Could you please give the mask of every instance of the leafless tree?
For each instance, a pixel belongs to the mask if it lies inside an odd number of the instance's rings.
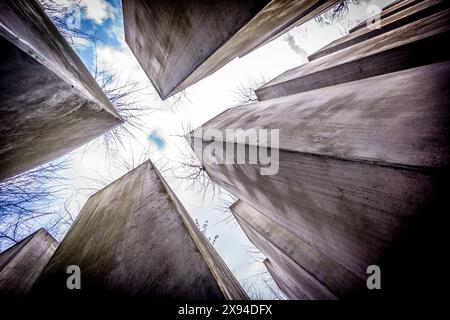
[[[217,234],[213,237],[208,236],[207,232],[208,226],[208,220],[206,220],[202,223],[201,227],[198,219],[196,219],[194,220],[197,227],[205,236],[213,246],[219,237],[219,235]]]
[[[211,179],[208,174],[205,167],[190,148],[180,149],[179,158],[176,163],[178,164],[171,168],[174,178],[182,180],[186,184],[186,188],[201,193],[204,201],[209,194],[211,200],[220,195],[221,191],[220,187],[215,184]]]
[[[356,22],[349,19],[347,19],[350,5],[359,5],[362,0],[345,0],[338,3],[330,9],[315,17],[314,20],[322,27],[333,25],[343,37],[348,34],[348,30],[352,28]],[[308,54],[305,50],[298,42],[297,36],[300,35],[303,39],[307,39],[307,24],[300,25],[287,33],[284,39],[292,50],[296,53],[301,56],[305,63],[308,61]]]
[[[94,65],[93,76],[105,94],[124,121],[123,124],[111,130],[95,141],[96,143],[100,142],[105,148],[107,156],[111,150],[122,144],[123,138],[127,136],[133,136],[133,130],[137,129],[141,131],[145,130],[145,126],[140,119],[150,111],[159,108],[152,108],[148,106],[142,106],[136,97],[136,93],[142,93],[145,88],[135,81],[124,81],[120,78],[119,74],[100,65],[97,58],[97,41],[94,35],[84,32],[81,27],[81,23],[69,23],[73,15],[80,14],[80,0],[75,0],[71,3],[67,2],[58,2],[54,0],[40,0],[46,13],[61,33],[72,46],[77,49],[80,43],[84,42],[89,46],[94,47]]]
[[[285,300],[286,298],[275,282],[265,266],[262,262],[266,259],[262,253],[253,246],[248,246],[246,251],[249,256],[252,263],[260,264],[262,269],[249,277],[243,282],[247,284],[248,291],[251,297],[255,295],[257,298],[260,294],[260,290],[254,289],[259,287],[256,284],[257,281],[262,281],[266,287],[271,293],[274,298],[278,300]]]
[[[286,297],[279,288],[276,284],[273,279],[270,275],[271,274],[267,273],[265,278],[264,276],[262,280],[265,284],[265,285],[272,294],[275,299],[278,300],[286,300]],[[266,276],[268,275],[269,277]]]
[[[39,220],[48,228],[50,232],[57,229],[58,225],[64,219],[60,218],[59,211],[52,208],[49,204],[60,196],[61,192],[66,189],[65,178],[61,175],[62,171],[68,168],[68,164],[67,160],[57,160],[31,170],[0,182],[0,248],[7,244],[15,243],[19,241],[30,233],[38,229],[41,225],[37,226],[35,222]]]
[[[68,165],[66,161],[57,160],[1,182],[0,187],[0,247],[17,242],[35,230],[43,226],[56,237],[64,232],[72,224],[73,220],[80,208],[79,203],[74,211],[73,204],[78,196],[73,196],[65,200],[59,198],[64,180],[60,174],[62,170],[67,169]],[[96,142],[101,142],[105,147],[107,155],[112,148],[122,143],[122,138],[127,135],[132,135],[132,129],[143,130],[143,125],[139,120],[145,111],[138,103],[134,95],[142,89],[136,82],[120,81],[117,74],[102,69],[96,64],[94,76],[98,83],[120,115],[124,120],[124,124],[116,128],[99,138]],[[53,0],[43,0],[42,3],[45,11],[69,43],[75,47],[82,40],[88,41],[96,47],[95,39],[78,28],[67,25],[68,17],[71,13],[71,8],[77,5],[76,0],[71,4],[57,2]],[[63,203],[63,207],[59,210],[51,205],[57,203]],[[91,193],[96,190],[75,190],[74,194],[81,192]],[[102,185],[105,181],[97,184]]]
[[[219,202],[215,207],[216,210],[223,213],[224,217],[213,225],[217,225],[223,223],[229,224],[232,228],[234,228],[238,227],[238,224],[234,216],[230,210],[231,205],[233,204],[237,201],[237,197],[226,191],[223,191],[219,200]]]
[[[240,105],[252,103],[259,101],[254,91],[264,85],[267,81],[266,77],[262,74],[257,77],[249,78],[244,82],[239,83],[233,91],[235,98],[236,103]]]
[[[321,25],[329,25],[335,23],[335,22],[343,19],[348,13],[349,9],[349,5],[358,5],[360,4],[360,0],[345,0],[340,2],[332,8],[323,13],[319,15],[315,18],[315,21]]]
[[[96,67],[94,71],[94,77],[107,97],[123,120],[123,124],[119,125],[98,138],[95,142],[104,146],[107,154],[113,149],[115,149],[119,146],[123,146],[123,141],[125,137],[134,137],[133,131],[140,131],[145,133],[147,128],[141,119],[153,109],[141,105],[135,95],[145,89],[135,81],[121,81],[119,76],[116,72],[109,71]]]
[[[97,190],[87,187],[82,190],[74,190],[72,195],[64,200],[59,198],[63,183],[63,179],[59,172],[67,168],[67,163],[60,161],[55,161],[0,183],[0,248],[6,245],[15,243],[35,230],[43,226],[54,235],[63,234],[68,227],[72,224],[81,207],[78,199],[80,193],[91,194]],[[141,119],[147,112],[162,109],[142,106],[140,101],[135,96],[144,89],[135,81],[121,81],[119,74],[103,68],[97,63],[96,46],[96,40],[93,35],[87,34],[78,26],[68,23],[70,15],[74,14],[72,9],[80,6],[80,1],[66,2],[60,2],[53,0],[41,0],[44,10],[69,43],[75,48],[81,43],[94,46],[95,56],[95,68],[93,72],[93,76],[124,121],[123,125],[119,126],[98,139],[92,145],[100,143],[106,150],[107,155],[119,145],[123,146],[124,137],[132,137],[137,131],[146,132],[146,128]],[[143,161],[143,157],[148,158],[148,151],[138,158],[123,160],[121,164],[127,171],[132,169]],[[183,92],[168,100],[170,108],[174,108],[188,99],[186,93]],[[103,186],[112,180],[107,177],[98,179],[96,185]],[[55,208],[55,203],[62,203],[62,208]],[[90,181],[96,180],[90,177]]]
[[[40,0],[45,12],[49,17],[70,45],[76,49],[84,42],[89,42],[93,40],[94,36],[85,32],[81,28],[81,24],[75,23],[69,23],[70,20],[75,22],[82,17],[75,16],[80,13],[79,9],[81,0],[74,0],[70,3],[66,2],[61,2],[53,0]]]
[[[184,107],[187,103],[191,103],[191,101],[187,92],[187,90],[184,90],[162,101],[160,101],[161,107],[159,110],[172,110],[170,111],[175,112],[177,111],[179,107]]]
[[[171,172],[173,177],[184,184],[186,189],[195,191],[202,194],[203,202],[209,195],[211,201],[221,194],[221,188],[212,181],[208,174],[205,166],[199,159],[187,142],[186,137],[192,130],[191,125],[189,123],[181,125],[182,134],[173,135],[180,138],[180,145],[175,146],[178,150],[178,156],[176,160],[170,159],[168,160],[173,164],[171,167]]]
[[[247,293],[251,300],[264,300],[264,296],[262,292],[261,287],[259,287],[255,281],[252,281],[247,279],[242,282],[242,286],[245,292]]]

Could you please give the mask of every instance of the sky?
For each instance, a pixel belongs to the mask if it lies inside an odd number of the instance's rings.
[[[210,191],[203,200],[200,190],[189,189],[184,181],[176,178],[170,168],[178,166],[177,162],[190,148],[182,137],[184,127],[196,128],[225,110],[237,104],[236,88],[253,80],[265,79],[270,80],[287,70],[307,62],[307,56],[332,41],[346,34],[349,29],[370,15],[371,5],[375,4],[381,7],[393,1],[363,1],[358,5],[351,5],[346,19],[327,25],[310,21],[277,39],[241,58],[237,58],[213,74],[187,89],[179,104],[171,106],[172,101],[162,102],[155,94],[153,87],[125,42],[120,0],[54,0],[59,3],[78,4],[81,11],[80,29],[96,38],[96,44],[83,40],[78,41],[76,51],[92,73],[96,65],[117,75],[120,82],[135,81],[144,89],[135,95],[140,106],[149,111],[140,118],[145,130],[132,130],[133,135],[123,139],[123,145],[112,151],[106,156],[105,150],[93,142],[72,152],[63,158],[70,160],[70,166],[63,174],[69,186],[60,197],[68,203],[68,208],[75,217],[90,195],[124,174],[131,168],[141,163],[148,155],[162,173],[191,216],[202,225],[208,221],[207,236],[212,237],[219,235],[214,246],[245,289],[255,298],[274,299],[274,295],[264,282],[271,279],[260,259],[262,255],[253,247],[229,212],[223,210],[224,201],[230,201],[230,196],[225,192],[213,198]],[[55,202],[54,207],[63,206],[61,200]]]

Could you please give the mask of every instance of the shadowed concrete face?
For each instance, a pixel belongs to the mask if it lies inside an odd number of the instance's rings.
[[[379,28],[369,27],[367,26],[356,31],[346,36],[336,40],[316,52],[308,57],[309,61],[311,61],[361,42],[395,29],[433,14],[449,6],[448,1],[442,0],[430,0],[428,1],[418,1],[413,5],[393,14],[383,18],[379,21],[380,25]]]
[[[0,134],[0,180],[13,176],[54,159],[70,151],[115,127],[122,122],[120,117],[76,54],[44,13],[39,3],[34,0],[6,0],[0,2],[0,45],[2,49],[0,53]]]
[[[450,55],[450,47],[446,44],[450,43],[450,9],[445,9],[408,24],[322,57],[303,65],[287,71],[255,91],[259,100],[266,100],[348,82],[407,69],[433,63],[447,60]],[[449,3],[445,2],[444,7],[448,7]]]
[[[269,273],[272,277],[276,284],[289,300],[300,300],[307,299],[304,297],[300,297],[299,298],[298,293],[292,291],[290,287],[284,283],[284,282],[278,275],[278,271],[276,266],[272,262],[267,259],[266,258],[263,262],[267,269]]]
[[[29,236],[0,254],[0,297],[14,297],[25,296],[31,288],[57,247],[58,243],[45,229],[40,230]]]
[[[273,266],[276,270],[277,277],[291,289],[282,292],[290,293],[291,291],[296,299],[336,299],[337,297],[325,286],[315,278],[315,275],[308,272],[280,250],[261,234],[247,221],[237,214],[238,211],[241,215],[243,210],[242,206],[237,205],[232,210],[238,222],[251,242],[271,261],[275,263]],[[328,266],[324,265],[321,267],[325,268]],[[301,248],[294,248],[300,251]]]
[[[367,266],[384,260],[399,243],[403,243],[413,231],[422,232],[427,241],[415,243],[422,256],[412,266],[423,263],[428,271],[430,267],[421,254],[440,251],[436,245],[429,245],[443,233],[430,231],[439,228],[447,204],[443,207],[448,180],[450,159],[450,149],[448,144],[450,116],[448,105],[450,99],[449,84],[450,62],[443,62],[294,95],[229,109],[204,125],[203,132],[212,127],[219,130],[261,128],[280,129],[279,158],[279,172],[274,175],[260,175],[260,165],[236,164],[205,163],[206,169],[214,181],[293,234],[359,277],[365,278]],[[210,142],[196,135],[194,131],[191,142],[199,141],[202,148],[194,151],[200,156]],[[232,136],[226,145],[235,143]],[[398,264],[404,268],[413,268],[404,264]]]
[[[125,37],[128,44],[158,92],[163,99],[186,88],[211,74],[238,56],[244,54],[262,43],[278,36],[282,30],[287,30],[299,21],[303,22],[317,15],[338,1],[260,0],[243,1],[237,0],[196,1],[190,0],[159,0],[155,1],[135,0],[123,0]]]
[[[379,17],[380,19],[384,19],[389,17],[395,14],[421,2],[424,2],[424,0],[399,0],[401,1],[396,1],[388,5],[383,8]],[[367,25],[367,20],[369,20],[375,16],[372,16],[367,19],[356,26],[349,30],[350,34],[361,29],[365,28]]]
[[[314,18],[324,12],[341,2],[340,0],[336,1],[310,1],[310,5],[308,8],[304,7],[298,9],[295,20],[291,21],[286,24],[281,24],[271,35],[264,37],[260,38],[259,44],[255,44],[250,48],[243,52],[239,54],[240,58],[267,44],[272,41],[280,37],[295,28]],[[295,14],[295,11],[292,13]]]
[[[106,296],[182,299],[243,299],[247,297],[232,274],[201,232],[197,228],[186,211],[151,163],[148,161],[89,198],[78,217],[38,280],[34,292],[39,295],[56,295],[73,297]],[[68,290],[66,283],[67,278],[66,269],[70,265],[78,265],[81,271],[81,290]]]
[[[359,294],[360,289],[365,287],[365,279],[360,278],[317,250],[309,244],[285,229],[275,222],[242,201],[238,200],[230,209],[250,240],[269,260],[272,266],[272,271],[276,270],[277,276],[287,288],[282,291],[288,296],[294,295],[296,299],[325,299],[348,298]]]

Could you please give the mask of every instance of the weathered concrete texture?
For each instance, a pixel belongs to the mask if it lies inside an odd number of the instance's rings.
[[[419,2],[423,1],[425,0],[396,0],[382,8],[382,11],[386,12],[387,11],[395,10],[399,8],[401,11],[402,7],[412,5]]]
[[[285,284],[283,280],[278,276],[278,273],[276,265],[272,264],[266,257],[263,262],[270,275],[271,275],[276,284],[288,299],[293,300],[300,300],[295,292],[293,292],[289,286]]]
[[[448,184],[447,179],[450,160],[450,148],[448,144],[450,116],[448,106],[450,95],[450,62],[444,62],[303,93],[230,109],[205,124],[202,128],[230,129],[271,128],[280,130],[278,173],[272,176],[260,175],[260,165],[240,164],[212,164],[210,158],[205,166],[212,179],[236,196],[359,277],[366,277],[366,267],[381,259],[398,241],[403,240],[419,217],[432,217],[443,213],[432,207]],[[190,135],[191,143],[198,141],[203,149],[210,143],[194,132]],[[231,136],[227,143],[233,144],[236,138]],[[199,156],[203,150],[194,150]]]
[[[360,278],[347,270],[298,237],[281,227],[277,223],[242,201],[239,200],[230,207],[237,220],[252,243],[274,264],[273,269],[278,268],[276,273],[279,278],[290,290],[283,290],[288,296],[294,294],[297,299],[326,299],[347,298],[355,295],[360,289],[365,287],[365,279]]]
[[[312,19],[336,5],[340,0],[335,1],[311,1],[316,3],[311,5],[308,9],[303,11],[299,10],[294,20],[286,24],[282,24],[272,35],[267,35],[266,39],[262,38],[259,45],[255,45],[239,55],[239,57],[242,57],[265,45],[283,35],[288,32],[294,28],[299,26]]]
[[[405,0],[401,1],[397,1],[390,4],[384,7],[379,17],[380,19],[384,19],[390,16],[408,8],[414,5],[424,1],[425,0]],[[370,20],[369,21],[376,16],[372,16],[358,24],[358,25],[349,30],[349,33],[352,33],[361,29],[365,28],[367,25],[367,20]]]
[[[449,8],[401,27],[356,44],[285,72],[255,91],[259,100],[265,100],[339,84],[424,65],[447,60],[450,55],[450,12]]]
[[[314,60],[334,52],[338,51],[387,32],[403,26],[407,24],[436,13],[449,6],[449,2],[444,0],[431,0],[427,1],[421,1],[416,4],[387,17],[379,21],[381,27],[377,28],[370,28],[368,27],[362,28],[346,36],[332,42],[308,57],[309,61]]]
[[[250,1],[228,0],[208,1],[176,0],[165,1],[123,0],[123,9],[126,41],[162,98],[164,99],[190,86],[216,71],[230,61],[280,33],[281,30],[288,28],[297,21],[311,18],[332,3],[337,1],[285,0],[254,0]]]
[[[56,158],[70,151],[113,128],[122,122],[120,117],[76,54],[44,13],[39,3],[35,0],[6,0],[0,2],[0,45],[2,49],[0,53],[0,136],[0,180],[10,177]]]
[[[222,260],[195,225],[178,200],[151,163],[148,161],[90,197],[73,225],[43,272],[34,289],[34,293],[41,295],[53,295],[78,297],[101,296],[134,297],[161,299],[245,299],[246,295]],[[78,265],[81,270],[81,290],[68,290],[66,286],[66,268],[70,265]]]
[[[7,297],[21,297],[26,296],[41,272],[57,248],[58,243],[45,229],[41,229],[19,242],[0,254],[0,296]]]

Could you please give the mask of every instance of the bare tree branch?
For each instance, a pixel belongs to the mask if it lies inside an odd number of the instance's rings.
[[[213,246],[219,237],[219,235],[218,234],[214,235],[215,236],[211,238],[207,233],[208,225],[208,220],[205,220],[202,225],[201,227],[198,220],[199,219],[196,219],[194,220],[197,227],[205,236]]]
[[[258,77],[254,78],[250,78],[245,82],[241,82],[236,88],[233,92],[235,95],[235,102],[240,105],[252,103],[259,101],[254,91],[264,85],[267,81],[266,77],[262,74]]]
[[[72,3],[56,1],[54,0],[40,0],[45,12],[49,17],[67,41],[72,47],[76,49],[84,42],[88,42],[94,40],[94,35],[85,33],[81,28],[81,23],[80,25],[68,23],[68,21],[82,17],[75,17],[80,7],[80,0],[73,0]]]
[[[33,231],[38,229],[34,222],[37,220],[44,220],[49,221],[60,214],[51,208],[50,203],[58,198],[62,192],[66,190],[65,179],[61,174],[63,170],[68,168],[68,160],[57,160],[18,175],[0,182],[0,246],[3,246],[3,240],[19,242],[31,230]]]
[[[360,0],[345,0],[341,2],[340,2],[332,8],[321,14],[316,17],[315,16],[315,21],[321,25],[330,25],[334,23],[343,19],[348,13],[349,9],[349,5],[358,5],[360,4]]]

